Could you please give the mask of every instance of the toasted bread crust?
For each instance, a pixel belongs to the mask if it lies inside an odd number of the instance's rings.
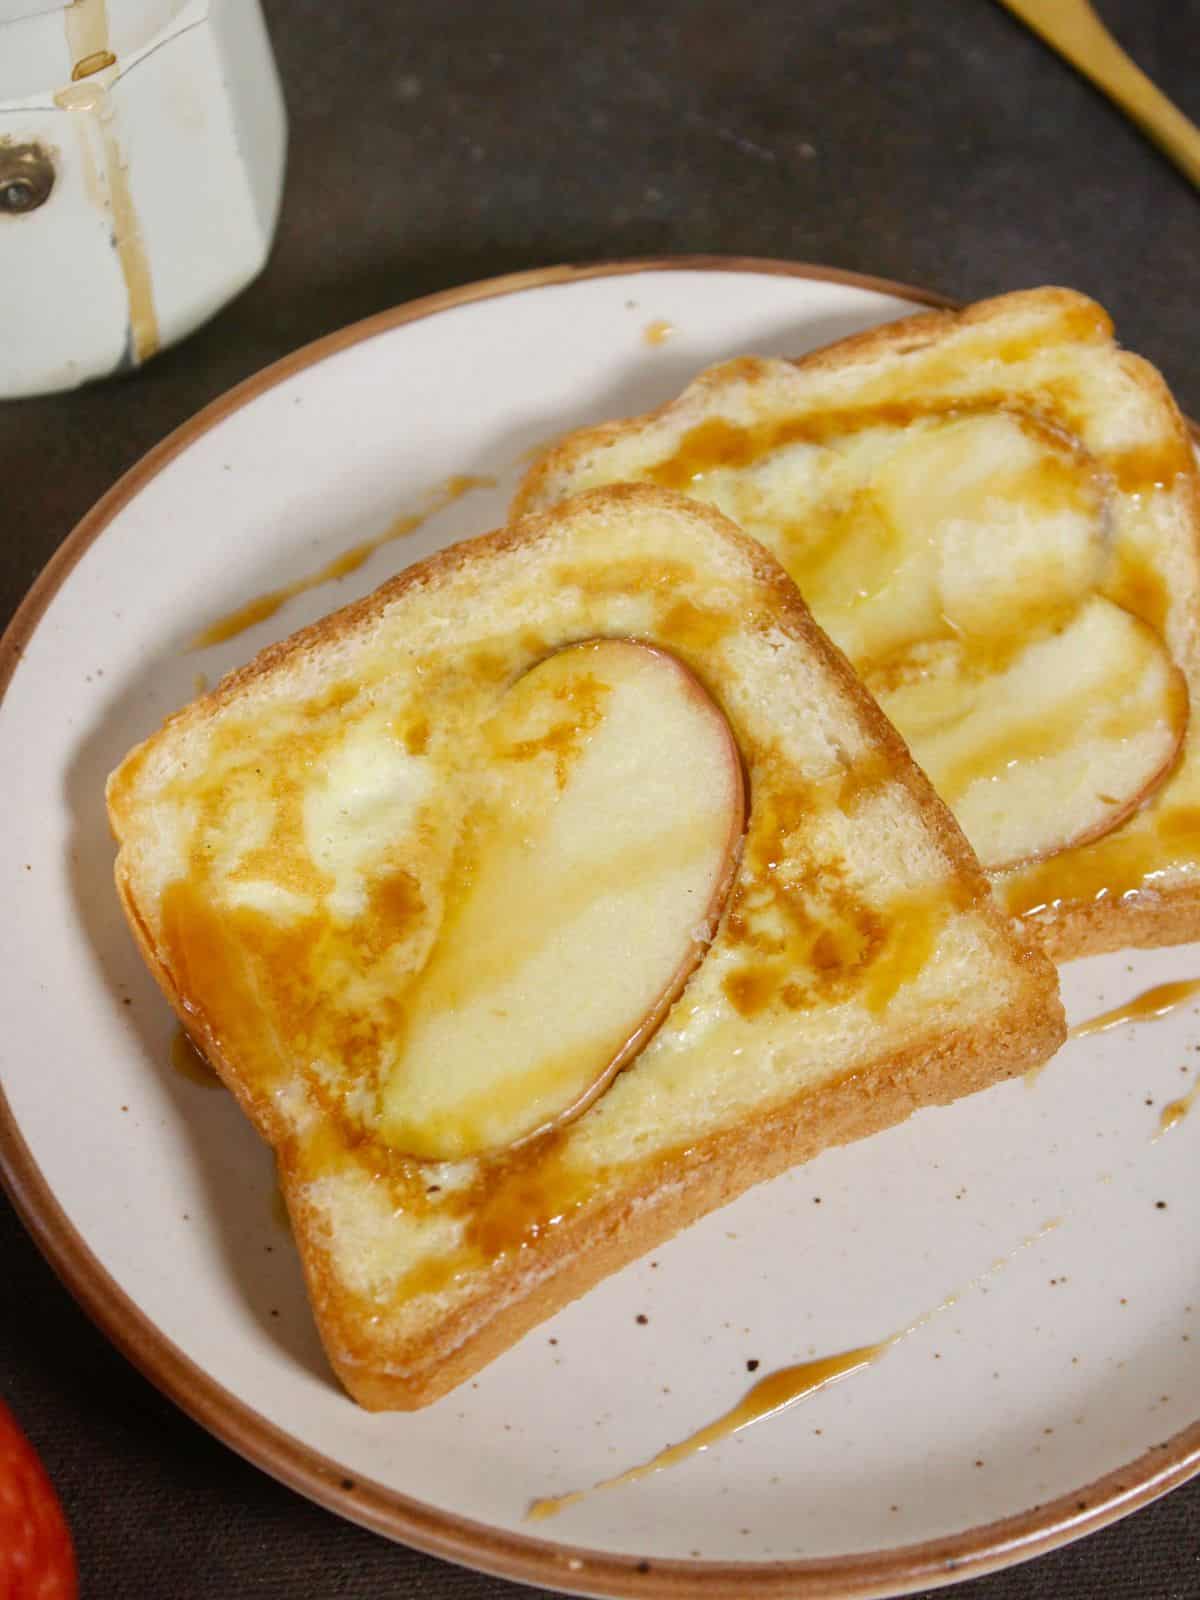
[[[1070,316],[1087,334],[1087,342],[1112,343],[1114,324],[1102,307],[1078,292],[1059,287],[1043,287],[994,297],[956,310],[929,310],[855,334],[789,362],[804,373],[840,372],[927,348],[951,332],[1030,312]],[[1200,939],[1200,885],[1183,883],[1133,897],[1106,895],[1089,902],[1065,900],[1026,917],[1026,924],[1056,962],[1127,947],[1156,947]],[[565,437],[533,462],[514,495],[512,513],[521,516],[557,500],[580,460],[669,416],[685,402],[678,397],[649,413],[582,429]],[[1164,434],[1173,439],[1187,463],[1176,486],[1187,505],[1188,559],[1200,574],[1200,474],[1189,429],[1161,373],[1143,358],[1126,350],[1113,351],[1122,370],[1153,403]],[[1187,633],[1173,655],[1195,697],[1200,678],[1200,615],[1189,613]],[[700,373],[685,392],[688,412],[701,413],[706,395],[722,389],[729,364]],[[1142,795],[1119,820],[1104,829],[1110,833],[1142,808],[1154,790]]]
[[[156,941],[127,848],[119,852],[115,870],[118,893],[142,956],[190,1035],[274,1151],[321,1336],[337,1374],[354,1398],[369,1409],[407,1409],[427,1404],[473,1374],[527,1331],[607,1275],[743,1190],[828,1147],[879,1131],[924,1105],[946,1102],[1041,1063],[1064,1040],[1065,1028],[1053,967],[1000,910],[960,829],[849,665],[818,627],[790,579],[770,554],[714,510],[671,492],[642,485],[622,485],[578,497],[569,513],[624,515],[675,513],[702,525],[733,549],[770,596],[773,622],[815,657],[848,700],[874,748],[885,755],[892,779],[906,787],[972,913],[985,921],[1011,972],[1011,1000],[993,1008],[984,1027],[938,1027],[768,1110],[744,1117],[686,1151],[657,1156],[652,1166],[623,1173],[615,1193],[606,1191],[540,1240],[532,1262],[519,1253],[499,1258],[477,1274],[478,1284],[450,1310],[427,1318],[414,1334],[375,1334],[363,1327],[356,1303],[339,1282],[322,1220],[307,1196],[312,1174],[274,1104],[224,1052]],[[169,721],[176,733],[207,720],[273,675],[323,653],[415,590],[517,547],[535,548],[552,537],[561,513],[548,512],[442,552],[402,573],[369,596],[268,649]],[[150,740],[131,754],[109,784],[110,815],[118,841],[128,841],[137,828],[137,776]]]

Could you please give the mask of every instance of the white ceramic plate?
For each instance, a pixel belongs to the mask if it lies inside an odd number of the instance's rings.
[[[170,1067],[171,1016],[132,949],[111,888],[103,778],[129,746],[209,678],[436,548],[499,522],[529,450],[573,426],[661,403],[707,362],[742,351],[793,354],[911,310],[915,292],[773,264],[699,261],[532,274],[454,293],[372,320],[289,359],[202,414],[127,476],[76,532],[17,618],[0,657],[0,761],[7,787],[0,967],[3,1168],[10,1190],[47,1254],[108,1333],[191,1413],[269,1470],[344,1514],[418,1546],[511,1576],[593,1593],[893,1594],[1021,1558],[1108,1520],[1194,1472],[1200,1450],[1200,1271],[1193,1245],[1200,1209],[1195,1173],[1200,1113],[1155,1143],[1161,1107],[1188,1089],[1200,1068],[1197,1010],[1069,1044],[1031,1087],[1018,1080],[821,1159],[753,1192],[588,1294],[458,1391],[418,1415],[367,1415],[342,1395],[325,1366],[274,1195],[272,1162],[226,1094],[189,1082]],[[590,1497],[547,1524],[522,1521],[531,1498],[585,1485],[644,1458],[734,1404],[758,1371],[884,1339],[957,1292],[960,1297],[863,1373],[647,1482]],[[297,598],[251,632],[197,654],[187,640],[246,598],[303,576],[385,527],[459,472],[495,477],[345,579]],[[1063,974],[1070,1013],[1088,1016],[1162,980],[1200,974],[1200,951],[1184,948],[1081,961]],[[660,320],[675,330],[660,344],[644,336]]]

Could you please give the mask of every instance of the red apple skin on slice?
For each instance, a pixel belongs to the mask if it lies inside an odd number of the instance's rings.
[[[595,639],[568,646],[545,658],[512,685],[482,735],[477,784],[451,875],[441,927],[427,963],[404,999],[406,1021],[380,1088],[381,1130],[393,1148],[420,1159],[454,1160],[516,1146],[580,1115],[646,1046],[706,951],[734,879],[745,822],[745,783],[740,753],[726,717],[688,667],[661,648],[628,639]]]

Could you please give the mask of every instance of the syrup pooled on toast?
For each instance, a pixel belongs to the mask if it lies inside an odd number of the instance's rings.
[[[1033,917],[1074,904],[1134,902],[1141,891],[1155,889],[1176,875],[1195,868],[1200,860],[1200,805],[1173,804],[1170,789],[1153,796],[1132,820],[1109,835],[1078,846],[1016,872],[999,884],[1003,901],[1014,915]]]
[[[100,145],[103,167],[102,181],[91,153],[92,132],[79,135],[84,181],[90,200],[108,213],[113,247],[125,290],[132,355],[137,363],[145,362],[159,349],[160,337],[151,266],[133,196],[128,167],[106,81],[87,81],[117,60],[110,46],[108,17],[104,0],[78,0],[63,9],[67,45],[72,63],[72,84],[54,94],[57,107],[89,118]]]

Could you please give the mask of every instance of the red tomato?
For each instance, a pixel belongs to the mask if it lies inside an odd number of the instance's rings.
[[[71,1538],[57,1495],[34,1449],[20,1429],[8,1408],[0,1401],[0,1600],[77,1600],[77,1572]]]

